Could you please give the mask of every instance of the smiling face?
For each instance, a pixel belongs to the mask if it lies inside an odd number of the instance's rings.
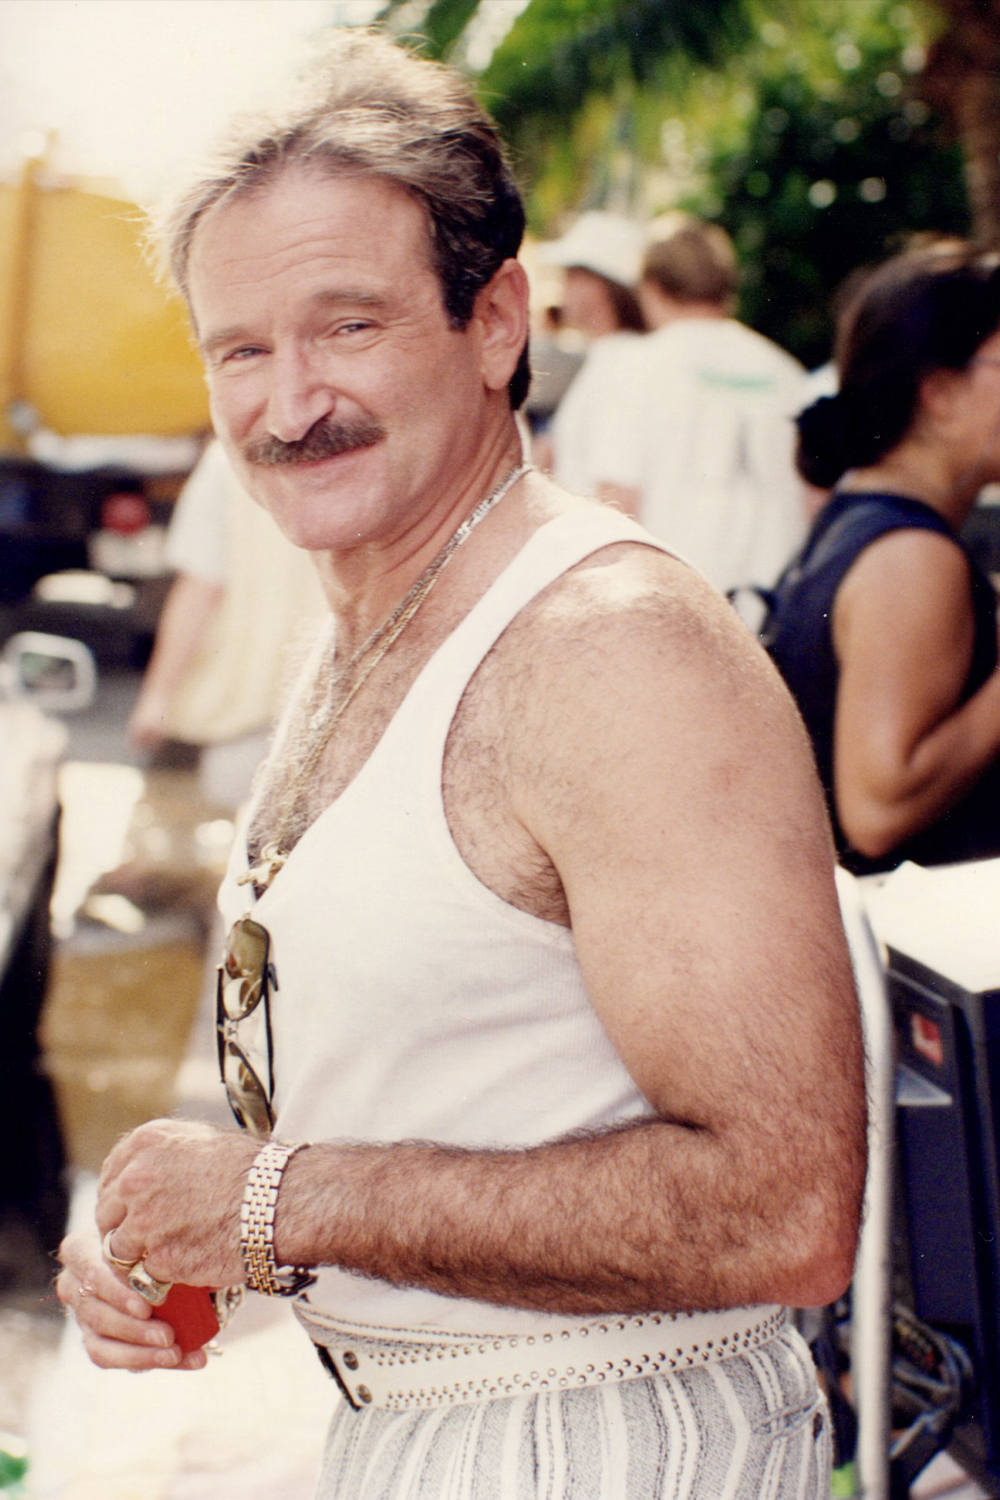
[[[509,413],[504,382],[483,347],[490,341],[477,314],[463,330],[450,327],[432,257],[426,213],[415,197],[379,178],[332,176],[295,164],[264,187],[209,211],[194,233],[189,268],[190,303],[207,371],[214,426],[246,488],[297,546],[337,553],[371,542],[391,544],[436,508],[456,503],[489,425]]]

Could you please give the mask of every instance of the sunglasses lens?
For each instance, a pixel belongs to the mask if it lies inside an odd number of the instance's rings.
[[[222,1059],[223,1077],[230,1106],[239,1125],[255,1136],[267,1136],[275,1123],[265,1088],[239,1047],[231,1040],[226,1042]]]
[[[275,1123],[269,1093],[232,1034],[236,1024],[249,1016],[263,1000],[269,1071],[271,1049],[269,1023],[267,1019],[267,988],[269,937],[265,927],[246,916],[235,923],[228,936],[223,961],[218,970],[217,1010],[217,1032],[220,1068],[231,1108],[239,1124],[250,1133],[262,1137],[269,1134]]]
[[[228,1019],[234,1021],[242,1019],[251,1013],[261,1000],[262,984],[267,965],[268,937],[266,930],[258,923],[250,919],[241,919],[233,927],[227,940],[220,976],[219,994],[222,1007]]]

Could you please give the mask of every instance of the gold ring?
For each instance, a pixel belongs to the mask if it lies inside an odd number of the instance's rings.
[[[153,1306],[158,1306],[165,1300],[172,1284],[158,1281],[151,1276],[140,1259],[130,1269],[128,1275],[128,1285]]]
[[[109,1230],[104,1237],[102,1245],[102,1253],[105,1260],[111,1265],[127,1274],[140,1262],[126,1260],[114,1255],[110,1247],[111,1240],[114,1230]]]

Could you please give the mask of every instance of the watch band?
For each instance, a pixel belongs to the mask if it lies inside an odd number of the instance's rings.
[[[267,1296],[293,1296],[314,1283],[317,1277],[306,1267],[277,1267],[274,1253],[274,1224],[279,1190],[283,1173],[290,1159],[305,1143],[291,1145],[270,1140],[256,1156],[247,1177],[240,1215],[240,1239],[242,1256],[248,1287]]]

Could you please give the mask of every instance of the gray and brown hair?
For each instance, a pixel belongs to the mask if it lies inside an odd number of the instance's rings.
[[[291,163],[307,163],[331,174],[380,177],[415,196],[427,210],[433,263],[451,326],[462,329],[469,322],[478,292],[487,285],[504,260],[517,256],[525,226],[524,205],[496,127],[458,72],[408,52],[379,33],[361,29],[336,30],[287,107],[237,119],[196,178],[170,197],[151,218],[151,237],[166,267],[187,298],[189,252],[198,224],[209,209],[267,186]],[[513,408],[522,405],[531,373],[526,346],[509,387]]]
[[[688,220],[680,222],[673,232],[653,242],[647,250],[642,271],[643,278],[652,281],[663,293],[679,302],[702,302],[724,306],[732,300],[738,288],[739,276],[735,247],[724,229],[716,224]]]

